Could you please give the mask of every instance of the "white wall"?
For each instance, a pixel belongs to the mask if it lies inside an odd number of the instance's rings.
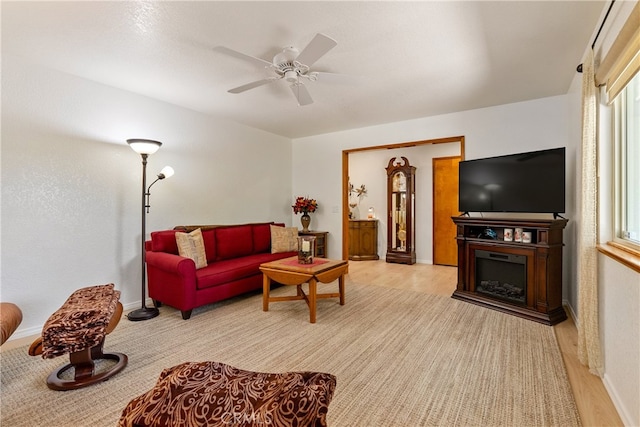
[[[291,224],[291,143],[289,139],[205,115],[24,62],[18,58],[2,55],[2,147],[1,300],[15,302],[23,311],[24,319],[14,338],[37,334],[48,316],[60,306],[73,290],[84,286],[112,282],[122,291],[121,299],[125,307],[140,307],[141,184],[141,158],[126,145],[126,138],[148,138],[163,141],[162,149],[148,158],[148,184],[167,163],[174,167],[176,175],[154,185],[151,192],[151,210],[147,217],[147,233],[181,224],[224,224],[275,220]]]
[[[640,316],[639,312],[640,302],[640,274],[601,253],[598,258],[598,265],[600,321],[600,329],[603,353],[604,367],[603,381],[625,425],[630,426],[640,426]]]

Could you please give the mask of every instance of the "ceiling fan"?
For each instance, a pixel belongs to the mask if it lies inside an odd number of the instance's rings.
[[[214,50],[240,59],[249,61],[259,66],[270,69],[274,72],[274,76],[248,83],[228,90],[229,93],[237,94],[267,84],[284,79],[290,86],[299,106],[309,105],[314,102],[303,81],[317,81],[319,76],[331,73],[311,71],[310,67],[324,55],[337,45],[337,42],[324,34],[318,33],[305,48],[301,51],[292,46],[284,47],[281,52],[275,55],[271,62],[221,46],[215,47]]]

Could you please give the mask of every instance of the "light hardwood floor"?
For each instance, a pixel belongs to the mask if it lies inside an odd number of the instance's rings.
[[[596,376],[590,374],[587,368],[580,364],[577,354],[577,331],[574,321],[571,318],[555,326],[554,330],[556,334],[583,425],[587,427],[624,426],[601,380]],[[405,289],[450,297],[455,289],[457,278],[457,269],[452,267],[418,264],[410,265],[392,264],[381,261],[350,261],[349,272],[349,278],[358,283],[389,287],[399,289]],[[28,337],[9,341],[2,346],[0,351],[30,344],[37,337]]]
[[[589,373],[588,369],[579,362],[577,354],[577,330],[573,319],[569,319],[553,327],[558,341],[581,419],[583,425],[596,427],[613,426],[624,426],[600,378]],[[349,278],[357,283],[404,289],[446,296],[451,296],[455,289],[457,280],[457,269],[453,267],[421,264],[408,265],[392,264],[381,261],[350,261],[349,270]]]

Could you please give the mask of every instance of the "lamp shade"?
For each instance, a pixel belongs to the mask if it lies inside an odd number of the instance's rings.
[[[164,177],[162,178],[169,178],[175,174],[174,169],[170,166],[166,166],[161,170],[160,174]]]
[[[137,153],[143,155],[145,154],[148,155],[155,153],[161,147],[162,143],[158,141],[146,139],[128,139],[127,142],[132,149]]]

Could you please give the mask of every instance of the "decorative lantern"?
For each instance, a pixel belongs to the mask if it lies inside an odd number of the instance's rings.
[[[312,264],[315,251],[315,244],[316,236],[311,236],[303,235],[298,237],[298,262],[301,264]]]

